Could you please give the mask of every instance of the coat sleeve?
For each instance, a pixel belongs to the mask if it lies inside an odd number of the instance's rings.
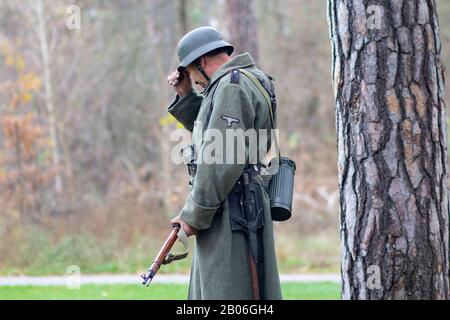
[[[180,214],[182,220],[191,226],[199,230],[203,230],[210,227],[215,213],[227,196],[243,171],[247,157],[247,151],[240,149],[245,155],[244,161],[232,161],[224,162],[230,157],[234,160],[237,147],[245,147],[245,145],[232,142],[226,139],[227,132],[236,132],[235,130],[246,130],[254,127],[255,113],[250,96],[243,89],[242,85],[229,83],[226,76],[215,92],[212,112],[208,126],[198,153],[197,170],[192,189]],[[215,151],[211,152],[211,142],[217,143]],[[211,161],[211,155],[220,161]],[[234,147],[226,147],[230,143],[234,143]],[[222,156],[217,157],[218,153]]]
[[[197,93],[193,88],[191,92],[182,98],[177,95],[174,100],[170,105],[167,111],[174,116],[186,129],[192,132],[194,125],[196,119],[199,112],[200,107],[203,100],[203,97]]]

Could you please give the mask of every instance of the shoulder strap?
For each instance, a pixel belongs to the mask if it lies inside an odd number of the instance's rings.
[[[272,106],[272,100],[268,92],[258,79],[250,72],[247,70],[240,68],[242,69],[239,69],[258,89],[263,95],[268,105],[270,115],[270,119],[272,124],[273,129],[276,129],[276,126],[273,113]],[[276,134],[274,138],[275,146],[277,148],[279,159],[281,159],[281,153],[279,147],[278,140]]]
[[[240,73],[239,69],[232,69],[230,73],[230,83],[237,84],[239,84],[240,78]]]

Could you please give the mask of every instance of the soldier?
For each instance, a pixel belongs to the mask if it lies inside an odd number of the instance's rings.
[[[192,133],[193,144],[200,155],[204,149],[209,130],[216,129],[225,134],[225,130],[272,129],[271,115],[267,101],[261,91],[250,79],[237,70],[245,69],[262,79],[268,80],[265,74],[255,67],[255,62],[249,53],[230,57],[234,49],[232,45],[224,41],[218,31],[211,27],[200,27],[190,32],[181,39],[178,46],[180,66],[168,76],[168,83],[173,86],[177,94],[168,111]],[[244,233],[233,231],[230,221],[233,206],[229,197],[248,164],[235,163],[231,164],[198,163],[191,181],[191,191],[179,215],[171,221],[180,223],[188,236],[196,235],[196,242],[189,288],[189,299],[228,299],[249,300],[255,298],[254,285],[252,281],[248,239]],[[270,201],[266,190],[267,184],[260,174],[256,174],[249,177],[260,189],[260,205],[264,223],[263,228],[258,228],[259,244],[257,256],[258,286],[259,299],[282,299],[274,245],[273,225],[270,210]],[[192,86],[193,81],[204,89],[200,95]]]

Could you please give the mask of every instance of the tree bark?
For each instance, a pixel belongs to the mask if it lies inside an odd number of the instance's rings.
[[[257,27],[254,11],[254,0],[226,0],[226,6],[227,22],[228,26],[229,40],[235,48],[234,54],[238,54],[246,52],[250,53],[257,62],[258,60],[258,50]]]
[[[448,245],[447,148],[446,113],[443,97],[444,83],[436,5],[434,0],[391,0],[375,6],[364,0],[328,0],[328,13],[332,51],[332,71],[335,102],[338,151],[342,261],[342,299],[447,299],[449,295],[448,271],[449,267]]]

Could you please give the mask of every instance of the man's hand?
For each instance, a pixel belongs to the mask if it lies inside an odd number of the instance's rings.
[[[179,215],[171,220],[171,223],[179,223],[185,232],[188,237],[193,235],[197,235],[198,231],[194,228],[185,223],[183,220],[182,221]]]
[[[188,73],[185,69],[181,69],[181,71],[180,72],[176,71],[172,72],[168,77],[167,80],[169,84],[173,86],[177,94],[181,97],[183,97],[189,93],[192,89],[192,82]]]

